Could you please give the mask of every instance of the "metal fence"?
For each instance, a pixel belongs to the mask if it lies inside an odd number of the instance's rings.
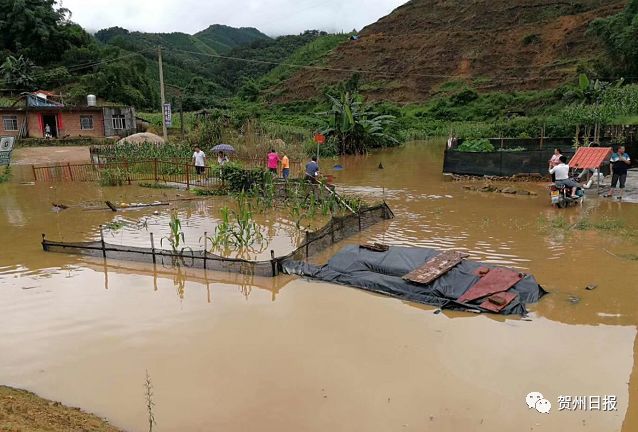
[[[117,155],[117,146],[109,145],[104,145],[100,146],[91,146],[89,149],[92,162],[98,165],[123,162],[122,157]],[[231,157],[231,162],[236,162],[248,169],[263,169],[267,168],[267,157],[237,158]],[[290,160],[290,176],[294,178],[302,178],[305,173],[305,165],[304,161]],[[185,158],[181,158],[168,159],[164,158],[162,160],[176,164],[189,162],[192,160]],[[277,174],[282,177],[282,170],[280,166]],[[210,159],[214,160],[215,158]]]
[[[221,175],[219,168],[209,167],[200,167],[198,173],[198,168],[189,163],[184,163],[155,160],[150,160],[130,162],[117,162],[101,164],[69,164],[46,166],[32,166],[34,181],[39,182],[58,182],[71,181],[82,182],[99,181],[110,175],[117,175],[126,183],[145,181],[172,183],[186,185],[187,189],[191,186],[213,186],[222,185]]]

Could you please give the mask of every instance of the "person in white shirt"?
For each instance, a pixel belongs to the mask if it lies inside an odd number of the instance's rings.
[[[555,176],[555,184],[572,188],[571,197],[576,199],[576,194],[577,188],[582,187],[579,183],[569,177],[570,168],[567,164],[567,160],[566,156],[562,155],[559,160],[559,164],[549,170],[549,173]]]
[[[206,161],[206,156],[199,146],[196,146],[192,158],[194,166],[195,164],[196,171],[198,175],[203,175],[205,171],[206,164],[205,159]]]

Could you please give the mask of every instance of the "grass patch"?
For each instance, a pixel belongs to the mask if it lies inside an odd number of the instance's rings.
[[[0,184],[3,183],[8,182],[11,177],[11,167],[7,165],[0,173]]]
[[[550,218],[543,217],[539,218],[539,230],[544,231],[562,231],[566,232],[575,231],[595,231],[607,233],[620,236],[634,236],[633,231],[627,228],[625,222],[621,220],[607,217],[598,220],[594,220],[586,217],[581,219],[574,223],[571,222],[562,215]]]
[[[143,188],[156,189],[175,189],[172,186],[160,183],[140,183],[137,185]]]
[[[586,219],[581,220],[574,225],[573,228],[580,231],[589,231],[593,230],[611,232],[625,232],[625,223],[621,220],[610,218],[604,218],[598,221],[593,221]]]
[[[191,191],[194,195],[199,196],[226,196],[230,193],[229,192],[226,188],[217,188],[213,189],[194,189]]]

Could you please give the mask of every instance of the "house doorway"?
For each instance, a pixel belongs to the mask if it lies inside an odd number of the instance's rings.
[[[52,138],[57,138],[58,134],[58,129],[57,114],[42,116],[43,131],[43,135],[46,139],[48,132]]]

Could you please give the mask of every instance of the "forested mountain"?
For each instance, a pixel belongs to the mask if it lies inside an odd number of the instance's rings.
[[[247,45],[259,40],[269,40],[270,38],[256,29],[247,27],[235,28],[223,25],[216,24],[210,26],[206,29],[195,34],[194,37],[208,45],[219,53],[223,54],[228,52],[234,48]]]
[[[359,75],[360,90],[372,100],[420,103],[451,88],[470,88],[479,92],[551,89],[573,79],[579,72],[602,78],[623,76],[633,80],[638,73],[638,40],[635,36],[638,19],[638,0],[576,0],[565,2],[550,0],[412,0],[360,32],[359,38],[308,31],[301,34],[271,38],[253,28],[235,28],[216,24],[192,35],[181,33],[143,33],[116,27],[101,30],[92,36],[70,20],[70,11],[57,7],[56,0],[0,0],[0,78],[5,94],[40,88],[61,91],[68,102],[82,101],[89,92],[107,101],[133,105],[141,109],[159,109],[158,45],[162,47],[167,98],[187,110],[228,106],[231,100],[285,103],[304,101],[319,97],[330,87]]]
[[[316,46],[313,42],[330,36],[323,32],[308,31],[298,35],[283,36],[273,39],[253,28],[236,28],[220,25],[213,25],[193,35],[182,33],[143,33],[116,27],[101,30],[92,36],[70,20],[70,11],[56,7],[56,0],[0,0],[0,72],[4,92],[15,94],[21,91],[43,88],[62,92],[67,102],[81,102],[89,92],[109,101],[133,105],[141,109],[159,109],[159,95],[158,47],[162,47],[165,79],[168,99],[189,110],[223,105],[225,99],[241,94],[250,99],[260,92],[256,83],[292,55],[307,46]]]

